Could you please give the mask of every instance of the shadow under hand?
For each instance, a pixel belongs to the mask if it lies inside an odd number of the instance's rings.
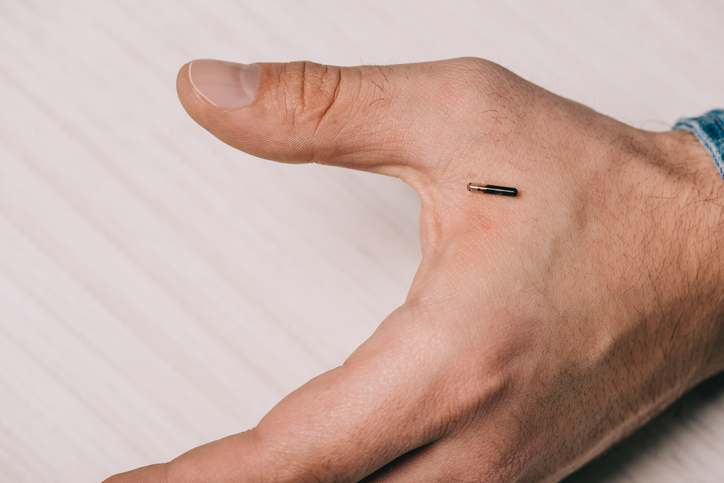
[[[654,481],[652,471],[644,469],[646,461],[656,457],[656,462],[668,461],[679,466],[683,474],[687,474],[699,481],[719,481],[724,471],[724,456],[720,456],[720,460],[711,462],[711,478],[706,479],[696,478],[690,473],[691,467],[701,468],[701,456],[696,448],[687,448],[687,452],[677,451],[682,445],[673,444],[688,432],[693,432],[704,440],[701,444],[710,448],[711,439],[707,437],[707,432],[718,434],[718,440],[724,442],[724,426],[713,427],[708,423],[714,415],[709,412],[724,412],[724,372],[704,382],[685,395],[660,415],[631,436],[597,459],[591,462],[564,480],[563,483],[603,483],[643,481]],[[660,475],[671,471],[671,466],[658,464],[656,472]],[[724,455],[724,443],[718,448],[713,448],[712,454]],[[674,458],[666,458],[672,454]],[[675,481],[682,481],[675,477]]]

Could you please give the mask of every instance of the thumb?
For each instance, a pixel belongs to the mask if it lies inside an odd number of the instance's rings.
[[[401,177],[408,168],[419,169],[431,155],[423,149],[428,141],[425,132],[426,124],[439,130],[441,113],[434,105],[435,83],[440,84],[440,92],[447,92],[443,62],[390,66],[335,67],[306,62],[282,64],[263,63],[246,65],[206,59],[194,61],[182,67],[178,75],[177,88],[180,100],[191,117],[221,140],[234,147],[259,157],[291,163],[317,162],[388,174]]]

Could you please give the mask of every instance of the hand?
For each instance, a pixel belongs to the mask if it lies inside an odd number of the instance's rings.
[[[181,68],[178,79],[179,96],[190,116],[224,142],[257,156],[289,163],[318,162],[400,177],[415,189],[421,200],[420,234],[423,258],[405,303],[340,367],[318,377],[284,399],[253,429],[189,451],[175,460],[113,477],[107,482],[318,482],[557,481],[654,416],[689,388],[724,368],[724,279],[721,250],[724,245],[724,185],[709,156],[689,132],[650,133],[634,129],[531,84],[495,64],[477,59],[459,59],[425,64],[339,68],[308,63],[260,64],[247,69],[202,60]],[[516,187],[521,192],[515,199],[466,191],[468,181]]]

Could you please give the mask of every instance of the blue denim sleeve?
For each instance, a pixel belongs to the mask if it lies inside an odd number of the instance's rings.
[[[713,157],[715,163],[724,178],[724,109],[715,109],[699,117],[691,118],[682,118],[673,127],[674,130],[687,130],[692,132],[700,141]]]

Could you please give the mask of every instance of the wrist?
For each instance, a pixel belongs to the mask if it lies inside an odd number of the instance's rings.
[[[700,352],[698,359],[700,368],[692,385],[724,370],[724,316],[724,261],[722,255],[724,251],[724,181],[711,155],[694,135],[687,131],[673,131],[654,135],[660,140],[658,144],[667,157],[679,199],[679,212],[677,218],[677,229],[682,235],[682,258],[687,260],[688,273],[684,277],[687,281],[688,302],[693,323],[692,334],[698,334],[700,348],[692,348],[692,353]]]

